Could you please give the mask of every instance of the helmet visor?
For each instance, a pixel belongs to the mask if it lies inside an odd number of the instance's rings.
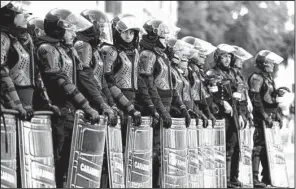
[[[93,26],[93,24],[86,19],[80,15],[78,15],[71,13],[67,18],[63,20],[58,23],[62,28],[72,30],[76,32],[78,32],[86,30]]]
[[[26,5],[21,1],[1,1],[1,8],[5,6],[7,6],[7,8],[11,10],[20,14],[27,14],[32,15],[32,13],[28,12]]]
[[[273,62],[275,64],[280,64],[284,59],[280,56],[272,52],[271,52],[266,56],[266,60],[269,61]]]
[[[119,21],[117,22],[115,27],[117,31],[122,32],[124,32],[131,29],[136,30],[142,33],[143,34],[147,34],[145,30],[143,28],[141,23],[137,20],[135,16],[131,15],[126,15],[128,16],[121,17]]]
[[[236,57],[242,59],[240,60],[245,61],[253,57],[251,54],[242,48],[241,47],[233,46],[236,50],[234,53],[234,57],[235,55]]]
[[[207,55],[211,54],[213,52],[218,48],[214,46],[210,43],[206,41],[196,38],[195,37],[194,47],[198,50],[203,50],[203,52]]]
[[[98,37],[102,43],[107,43],[111,45],[113,45],[112,28],[111,23],[102,23],[98,24],[94,23],[95,24],[94,27],[96,32],[99,33],[99,37]]]

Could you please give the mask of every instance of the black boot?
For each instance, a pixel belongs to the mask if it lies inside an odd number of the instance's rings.
[[[267,156],[266,152],[266,148],[261,149],[264,150],[261,155],[262,172],[262,180],[261,180],[264,184],[269,185],[271,185],[270,173],[269,168]]]
[[[230,180],[231,164],[231,160],[228,160],[227,158],[226,165],[226,169],[227,183],[227,188],[237,188],[237,186],[232,184],[232,182]]]
[[[237,146],[234,150],[234,152],[231,159],[231,176],[230,180],[231,184],[236,186],[238,187],[242,187],[242,183],[238,180],[239,172],[239,159],[240,155],[238,147]]]
[[[253,176],[253,184],[254,188],[265,188],[266,186],[267,185],[259,181],[258,177],[259,171],[260,160],[259,156],[255,156],[255,158],[253,155],[252,160]]]

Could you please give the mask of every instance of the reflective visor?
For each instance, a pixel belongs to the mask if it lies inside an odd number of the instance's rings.
[[[32,15],[32,13],[28,12],[29,11],[25,8],[28,7],[22,2],[24,1],[1,1],[1,8],[7,5],[7,8],[13,10],[13,11],[18,13],[21,14],[27,14]]]
[[[238,57],[239,58],[243,61],[245,61],[253,57],[251,54],[242,48],[237,46],[233,46],[236,50],[236,52],[234,52],[234,56]]]
[[[213,52],[218,48],[214,46],[210,43],[206,41],[196,38],[195,37],[194,47],[199,50],[201,50],[207,55],[211,54]]]
[[[137,30],[142,32],[140,33],[146,34],[146,32],[143,28],[141,23],[137,20],[135,16],[131,15],[126,15],[128,16],[121,17],[119,21],[116,24],[115,28],[120,32],[124,32],[131,29]]]
[[[93,24],[86,19],[80,15],[78,15],[71,13],[67,18],[58,22],[59,26],[65,29],[74,30],[72,31],[78,32],[86,30],[93,26]]]
[[[237,50],[232,46],[227,44],[221,44],[216,47],[221,51],[225,53],[233,53]]]
[[[96,22],[94,26],[96,31],[99,30],[99,34],[100,34],[99,38],[101,42],[106,43],[113,45],[112,29],[111,24],[112,23],[104,23],[96,24]]]
[[[272,52],[271,52],[266,56],[266,60],[269,61],[271,61],[276,64],[280,64],[284,59],[280,56]]]

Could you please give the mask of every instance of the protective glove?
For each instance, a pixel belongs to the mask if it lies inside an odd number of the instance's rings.
[[[232,117],[233,115],[233,110],[229,103],[227,101],[223,101],[223,105],[225,110],[225,113],[230,114]]]
[[[90,121],[93,123],[98,123],[100,119],[99,114],[98,112],[89,106],[90,107],[85,108],[84,111],[85,112],[87,117],[89,117]]]
[[[151,127],[154,128],[156,127],[159,122],[160,116],[157,112],[153,112],[155,113],[152,115],[153,120],[152,121]]]
[[[132,116],[133,122],[135,126],[140,126],[141,124],[141,114],[138,110],[137,112],[134,108],[132,109],[127,113],[131,116]]]
[[[115,126],[117,125],[118,120],[117,113],[110,108],[105,108],[103,111],[103,115],[106,115],[108,118],[108,125]]]
[[[163,122],[163,127],[166,128],[170,128],[172,124],[172,120],[170,114],[166,112],[166,113],[163,114],[161,118],[162,118]]]
[[[20,118],[22,119],[26,119],[27,112],[26,111],[21,104],[19,105],[14,107],[13,109],[18,111],[19,113]]]
[[[24,119],[28,120],[32,120],[31,119],[34,115],[34,109],[33,111],[32,106],[28,105],[23,108],[26,110],[26,118]]]
[[[213,114],[209,112],[209,118],[212,122],[212,128],[214,128],[216,120],[216,119]]]
[[[60,110],[57,106],[49,104],[46,104],[44,108],[47,110],[52,111],[54,114],[55,115],[61,116],[61,114]]]
[[[181,110],[182,116],[186,117],[185,118],[186,128],[188,128],[190,124],[191,120],[191,118],[186,108],[182,108]]]
[[[266,123],[266,125],[268,128],[272,128],[273,124],[272,122],[273,122],[272,118],[269,116],[266,115],[265,114],[264,119]]]
[[[121,120],[122,119],[124,114],[122,110],[118,109],[116,105],[114,105],[110,108],[114,109],[112,110],[115,111],[118,116],[120,116]]]
[[[189,109],[188,112],[191,118],[199,119],[199,115],[195,112],[193,110]]]
[[[208,124],[208,119],[203,112],[199,111],[198,114],[199,114],[201,119],[202,119],[203,123],[203,127],[206,128],[207,128]]]

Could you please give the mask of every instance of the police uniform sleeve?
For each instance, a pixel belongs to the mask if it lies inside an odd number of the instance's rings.
[[[151,98],[150,99],[150,94],[149,94],[147,86],[145,82],[141,76],[138,76],[138,89],[137,93],[138,92],[140,96],[143,101],[141,102],[137,102],[140,103],[144,103],[144,108],[148,108],[151,115],[154,115],[156,113],[156,109]]]
[[[248,93],[254,109],[254,111],[253,109],[254,115],[259,115],[261,118],[266,119],[267,117],[267,115],[264,109],[260,93],[261,92],[261,88],[263,84],[263,77],[259,74],[253,73],[248,79],[249,90]]]
[[[109,105],[109,106],[113,107],[115,104],[114,100],[111,93],[107,83],[105,79],[105,77],[103,77],[102,82],[102,95],[104,95],[104,98],[105,96],[107,102]]]
[[[113,71],[114,65],[118,55],[117,51],[113,46],[105,45],[101,48],[104,64],[104,76],[105,78],[111,93],[115,101],[121,105],[127,112],[131,112],[129,111],[134,110],[134,105],[125,97],[120,88],[116,86],[116,84]]]
[[[9,38],[6,34],[1,32],[1,90],[7,98],[5,99],[9,102],[4,102],[7,103],[9,107],[7,108],[19,109],[17,108],[22,107],[22,104],[19,97],[17,93],[13,82],[9,75],[9,69],[7,65],[7,58],[11,42]]]
[[[156,55],[152,52],[148,50],[145,50],[140,53],[139,64],[139,75],[143,81],[145,83],[149,93],[151,99],[156,109],[160,114],[162,116],[169,113],[170,112],[167,112],[164,106],[161,101],[161,99],[159,95],[155,84],[154,83],[154,79],[153,72],[156,61]]]
[[[59,68],[58,64],[56,57],[58,55],[56,52],[56,48],[49,44],[44,43],[46,44],[39,45],[41,46],[37,49],[37,56],[40,62],[43,66],[44,67],[43,76],[46,81],[52,83],[50,84],[55,85],[63,91],[76,105],[84,111],[89,112],[91,109],[90,105],[86,98],[81,94],[74,84],[70,82],[66,74]]]
[[[101,94],[95,81],[92,68],[90,68],[90,65],[92,57],[92,49],[90,44],[82,41],[78,41],[74,44],[74,48],[76,51],[78,56],[78,61],[83,65],[83,69],[81,70],[77,70],[77,85],[80,92],[89,100],[90,104],[101,111],[103,111],[106,109],[110,108],[105,102]]]

